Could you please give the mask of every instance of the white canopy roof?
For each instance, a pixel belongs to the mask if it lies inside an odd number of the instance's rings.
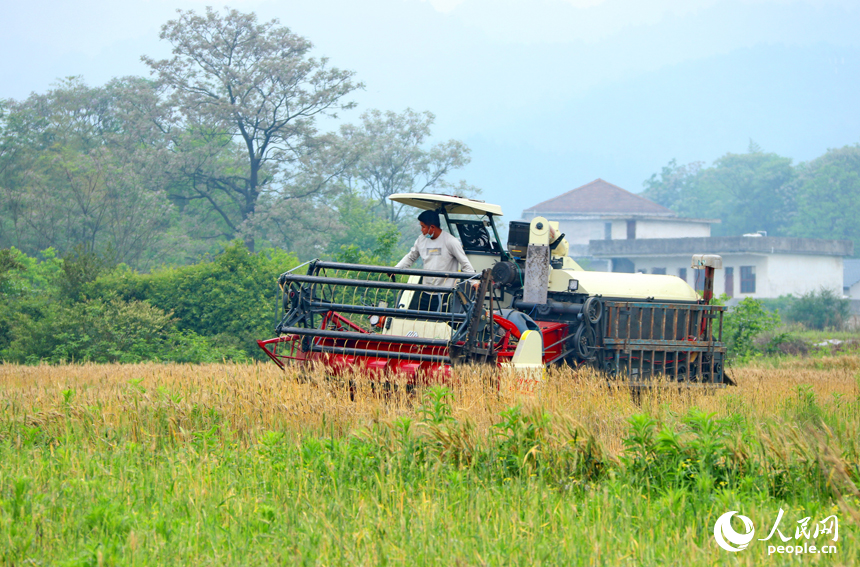
[[[443,208],[450,214],[472,214],[476,215],[491,214],[495,216],[503,216],[502,210],[499,205],[491,204],[479,200],[440,194],[412,193],[390,194],[390,200],[414,207],[425,210],[435,210]]]

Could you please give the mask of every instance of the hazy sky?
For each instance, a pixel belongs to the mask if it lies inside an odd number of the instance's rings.
[[[355,70],[367,89],[354,97],[360,107],[342,118],[354,122],[364,108],[429,110],[437,114],[435,137],[463,139],[473,150],[473,163],[458,176],[483,189],[485,200],[501,203],[511,219],[529,206],[600,177],[632,191],[641,191],[643,181],[673,158],[682,163],[697,160],[709,162],[728,152],[745,152],[751,138],[763,148],[802,161],[817,157],[827,149],[860,142],[860,114],[857,109],[860,73],[860,0],[318,0],[314,2],[248,0],[228,3],[232,8],[256,12],[262,20],[274,18],[315,42],[315,54],[329,57],[333,65]],[[115,76],[148,73],[139,56],[167,57],[170,48],[158,39],[159,27],[180,8],[202,11],[209,2],[149,0],[4,1],[0,33],[0,98],[22,98],[47,89],[59,77],[82,75],[89,84],[101,84]]]

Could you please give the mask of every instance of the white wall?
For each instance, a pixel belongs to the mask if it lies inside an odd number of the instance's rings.
[[[768,289],[769,297],[776,297],[790,293],[796,295],[826,289],[834,290],[841,295],[843,280],[843,261],[842,257],[779,254],[771,256],[769,266]]]
[[[569,243],[573,245],[587,245],[590,240],[605,240],[605,223],[612,223],[611,238],[623,240],[627,238],[627,220],[587,219],[558,221],[560,230],[565,233]],[[698,222],[675,222],[656,220],[636,220],[636,239],[659,238],[710,237],[710,224]]]
[[[858,281],[849,288],[848,296],[854,299],[860,299],[860,281]]]
[[[563,220],[559,221],[559,229],[566,235],[565,237],[571,245],[588,245],[590,240],[604,240],[604,225],[606,221],[599,219],[589,219],[587,220]]]
[[[731,255],[725,254],[723,258],[723,267],[733,267],[734,290],[733,297],[768,297],[764,294],[766,276],[767,258],[763,256],[741,255]],[[678,275],[681,268],[686,268],[688,284],[695,287],[695,279],[697,271],[691,268],[691,254],[682,256],[631,258],[637,271],[643,271],[647,273],[653,273],[654,268],[665,268],[667,275]],[[740,294],[740,266],[754,266],[756,275],[756,293]],[[725,269],[716,271],[715,275],[714,290],[716,295],[720,295],[726,291]],[[703,271],[699,278],[703,277]]]
[[[698,222],[674,222],[654,220],[636,220],[636,239],[662,238],[711,237],[710,223]],[[626,222],[624,228],[624,236],[621,238],[626,238]]]
[[[714,292],[718,296],[726,291],[726,267],[733,267],[733,297],[741,299],[745,297],[764,298],[774,298],[788,294],[799,295],[823,288],[842,291],[843,266],[842,257],[805,255],[775,254],[722,254],[724,268],[715,272]],[[687,268],[687,283],[694,285],[695,270],[690,268],[691,255],[677,256],[641,257],[629,258],[634,262],[635,270],[653,274],[653,268],[666,268],[666,275],[678,275],[679,268]],[[741,293],[741,266],[754,266],[756,276],[756,293]],[[860,296],[860,282],[856,290]]]

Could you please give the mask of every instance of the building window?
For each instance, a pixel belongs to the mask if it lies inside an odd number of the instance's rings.
[[[684,281],[685,282],[687,282],[687,268],[679,268],[678,271],[678,277]]]
[[[733,267],[725,267],[725,294],[730,298],[734,296],[734,284]]]
[[[656,268],[652,268],[652,274],[661,275],[666,275],[666,268],[658,268],[654,267]]]
[[[627,220],[627,239],[636,239],[636,220]]]
[[[604,226],[604,239],[607,240],[611,240],[612,238],[612,224],[611,222],[607,222]]]
[[[740,266],[740,293],[756,293],[756,283],[755,266]]]

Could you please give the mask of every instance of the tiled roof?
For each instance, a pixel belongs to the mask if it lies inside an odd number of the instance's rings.
[[[676,216],[673,211],[638,195],[632,193],[601,179],[597,179],[589,183],[526,209],[531,212],[542,213],[606,213],[623,214],[627,213],[642,214],[667,215]]]

